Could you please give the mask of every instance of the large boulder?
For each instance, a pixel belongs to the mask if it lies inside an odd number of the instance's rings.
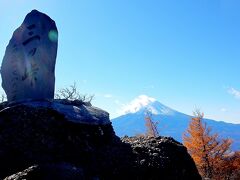
[[[55,66],[57,53],[58,37],[58,33],[57,28],[54,21],[48,16],[36,10],[32,10],[26,17],[20,27],[16,29],[6,49],[1,68],[2,86],[5,91],[7,95],[8,101],[16,101],[30,99],[40,99],[47,98],[52,99],[54,98],[55,76]]]
[[[59,100],[54,100],[50,101],[32,101],[15,104],[4,103],[0,105],[1,110],[0,113],[0,179],[43,179],[147,179],[200,179],[198,172],[192,159],[183,145],[170,138],[161,137],[157,138],[140,137],[120,139],[116,136],[108,117],[108,113],[87,103]]]
[[[185,179],[202,179],[199,175],[196,167],[191,156],[187,153],[187,149],[180,143],[174,140],[173,138],[160,136],[155,138],[153,137],[140,136],[134,137],[128,137],[126,136],[122,138],[122,142],[126,143],[131,145],[132,151],[135,157],[135,164],[137,168],[140,173],[138,175],[136,179]]]

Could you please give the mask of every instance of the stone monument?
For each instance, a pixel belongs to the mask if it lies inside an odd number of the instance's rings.
[[[32,10],[26,17],[20,27],[16,29],[6,49],[1,68],[2,86],[6,93],[8,101],[18,101],[44,99],[54,99],[55,75],[55,67],[57,51],[58,41],[58,33],[57,28],[54,21],[48,16],[36,10]]]

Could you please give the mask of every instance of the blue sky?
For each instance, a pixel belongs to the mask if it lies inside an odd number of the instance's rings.
[[[205,117],[236,123],[240,123],[240,4],[239,0],[201,0],[197,1],[187,0],[144,0],[108,0],[96,1],[87,0],[83,1],[31,0],[0,0],[0,58],[3,58],[5,50],[14,30],[21,24],[26,14],[34,9],[44,12],[56,21],[59,33],[59,44],[56,68],[56,89],[68,86],[76,82],[80,92],[84,94],[95,94],[93,104],[110,112],[110,117],[116,117],[120,109],[136,97],[143,94],[153,97],[168,106],[179,111],[189,114],[197,107],[205,112]]]

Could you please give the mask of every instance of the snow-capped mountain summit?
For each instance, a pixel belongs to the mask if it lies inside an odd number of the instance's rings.
[[[139,96],[133,100],[122,109],[122,113],[123,115],[131,113],[141,113],[144,111],[148,110],[152,112],[152,114],[156,115],[161,114],[166,114],[170,115],[171,113],[173,116],[174,110],[162,104],[155,99],[151,97],[149,97],[145,95],[141,95]]]
[[[183,132],[187,129],[191,116],[185,114],[172,109],[162,104],[154,98],[144,95],[140,95],[125,106],[122,110],[122,115],[116,118],[112,119],[112,123],[116,134],[121,137],[125,135],[132,136],[139,134],[144,134],[146,131],[145,121],[144,119],[146,110],[150,110],[153,115],[153,121],[158,121],[158,130],[161,135],[166,136],[170,136],[181,142],[182,140],[182,136]],[[234,140],[233,149],[239,149],[240,145],[240,124],[233,124],[220,121],[216,121],[209,119],[203,119],[207,124],[212,127],[213,132],[217,132],[221,136],[224,138],[228,137]]]

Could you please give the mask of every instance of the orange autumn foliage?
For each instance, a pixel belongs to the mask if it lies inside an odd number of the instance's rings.
[[[216,166],[218,167],[214,170],[218,173],[214,176],[217,177],[214,179],[219,179],[217,180],[224,179],[239,180],[240,178],[240,151],[237,151],[232,153],[227,156],[226,156],[222,159],[221,160],[221,166]]]
[[[188,151],[194,160],[198,169],[200,174],[205,178],[216,179],[228,179],[231,178],[232,180],[235,175],[238,179],[239,177],[238,173],[240,168],[239,152],[234,152],[236,153],[230,151],[230,147],[232,143],[232,140],[228,138],[226,139],[220,139],[218,133],[211,133],[211,128],[207,126],[207,124],[203,122],[203,115],[200,111],[196,111],[194,115],[196,116],[191,119],[189,126],[187,130],[183,136],[183,144],[187,147]]]

